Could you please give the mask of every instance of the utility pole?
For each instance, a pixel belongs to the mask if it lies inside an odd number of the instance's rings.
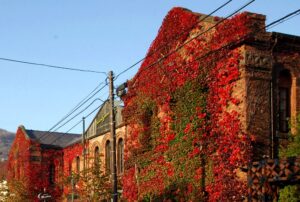
[[[116,169],[117,171],[116,164],[116,144],[115,119],[114,100],[114,93],[113,80],[114,78],[113,73],[111,70],[109,73],[109,88],[110,106],[110,128],[112,144],[111,152],[112,162],[112,171],[111,175],[112,180],[113,202],[117,202],[118,201],[117,184],[117,178]]]
[[[83,171],[85,177],[86,167],[86,146],[85,131],[85,117],[82,118],[83,126],[82,138],[83,150]]]

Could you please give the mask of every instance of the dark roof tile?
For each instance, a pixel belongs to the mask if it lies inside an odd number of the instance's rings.
[[[42,148],[48,148],[59,149],[64,148],[70,145],[70,143],[74,143],[81,140],[81,135],[79,134],[62,133],[56,132],[39,131],[35,130],[26,130],[27,135],[33,140],[38,141],[41,145]]]

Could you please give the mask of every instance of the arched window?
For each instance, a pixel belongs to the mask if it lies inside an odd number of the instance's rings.
[[[49,184],[52,185],[55,183],[55,168],[54,164],[51,164],[49,167]]]
[[[284,133],[288,132],[289,128],[288,126],[290,117],[291,115],[291,105],[290,107],[291,99],[290,100],[291,92],[291,83],[292,85],[291,79],[291,75],[289,71],[285,69],[280,72],[279,77],[278,88],[279,86],[278,92],[279,92],[278,96],[279,100],[279,131]]]
[[[111,144],[109,140],[106,142],[105,149],[105,164],[106,170],[109,174],[111,170]]]
[[[95,167],[99,167],[100,163],[99,152],[99,148],[97,145],[94,150],[94,163]]]
[[[118,142],[117,152],[118,156],[118,173],[123,173],[124,169],[124,142],[122,138],[120,138]]]
[[[79,173],[80,171],[80,158],[78,155],[76,158],[76,172]]]

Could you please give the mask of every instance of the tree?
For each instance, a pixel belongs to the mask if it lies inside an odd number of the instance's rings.
[[[18,180],[11,180],[8,185],[8,189],[7,190],[8,194],[6,200],[6,201],[19,202],[19,201],[26,202],[30,202],[32,197],[35,197],[31,194],[33,193],[29,193],[26,188],[23,182],[24,181]]]
[[[280,157],[284,158],[287,157],[293,157],[300,156],[300,114],[299,114],[294,121],[290,123],[290,127],[293,128],[294,133],[290,131],[290,141],[286,148],[281,148],[279,153]],[[298,185],[289,185],[284,187],[284,188],[280,190],[280,194],[279,201],[286,201],[295,202],[300,200],[300,186]]]
[[[97,162],[94,161],[94,164],[79,173],[74,173],[69,177],[68,184],[71,184],[70,179],[71,181],[73,177],[73,184],[74,182],[73,190],[75,194],[75,198],[79,199],[82,201],[89,201],[93,202],[100,201],[106,201],[110,198],[111,194],[111,184],[109,178],[109,174],[105,173],[102,167],[101,166],[101,162],[100,158],[96,158]]]

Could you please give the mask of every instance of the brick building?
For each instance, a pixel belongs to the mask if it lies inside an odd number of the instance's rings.
[[[300,37],[273,32],[263,32],[256,36],[254,40],[250,40],[246,41],[243,47],[244,62],[243,60],[244,69],[241,68],[241,77],[239,82],[242,84],[240,91],[245,93],[243,98],[245,102],[243,109],[245,116],[245,128],[248,133],[255,134],[256,138],[256,142],[254,146],[254,159],[271,158],[278,157],[278,150],[280,146],[284,146],[287,142],[289,129],[289,121],[295,119],[300,109],[300,88],[299,80],[300,76],[299,72],[300,68]],[[264,27],[265,16],[256,16],[256,21]]]
[[[23,183],[20,186],[24,187],[26,193],[32,198],[35,198],[45,187],[53,196],[59,196],[62,192],[62,187],[56,186],[56,183],[62,181],[62,175],[60,174],[63,168],[63,149],[68,146],[69,143],[81,137],[80,135],[74,134],[68,134],[52,132],[32,130],[28,130],[23,126],[19,126],[17,130],[15,139],[11,147],[8,160],[8,181],[18,181]]]
[[[138,72],[128,85],[128,93],[125,97],[125,110],[130,121],[129,128],[134,128],[127,136],[133,144],[129,145],[129,161],[126,176],[128,180],[124,193],[129,200],[143,199],[143,197],[162,198],[171,193],[185,195],[183,189],[169,182],[180,184],[190,180],[195,184],[187,186],[186,190],[199,190],[194,197],[208,197],[212,200],[228,201],[239,200],[246,197],[240,193],[246,193],[246,173],[243,171],[249,161],[253,161],[278,157],[279,148],[286,145],[289,134],[289,121],[295,119],[300,109],[300,37],[279,33],[266,31],[266,16],[258,14],[245,12],[230,19],[223,23],[218,23],[223,19],[216,17],[208,16],[180,8],[174,8],[168,14],[164,20],[155,39],[152,43],[145,60]],[[195,108],[204,110],[199,122],[212,123],[210,131],[203,132],[193,131],[190,135],[199,134],[199,138],[194,140],[190,147],[196,149],[180,148],[191,156],[195,154],[206,156],[206,163],[203,159],[202,167],[195,167],[201,174],[193,178],[182,180],[175,178],[186,173],[189,166],[182,170],[183,166],[190,158],[183,159],[177,149],[172,147],[180,142],[185,142],[188,137],[184,137],[197,122],[193,120]],[[193,82],[203,85],[202,96],[206,96],[201,103],[208,102],[204,105],[191,108],[181,127],[177,126],[180,122],[177,116],[183,116],[180,112],[174,115],[174,106],[180,106],[184,101],[175,94]],[[208,155],[203,145],[217,144]],[[249,151],[243,147],[250,136],[252,146]],[[185,107],[194,102],[201,102],[188,96]],[[156,187],[146,186],[157,181],[161,182]],[[140,142],[147,137],[151,145]],[[218,163],[210,162],[210,158],[220,160]],[[206,173],[211,167],[216,168],[214,172]],[[248,30],[248,35],[241,34],[243,30]],[[233,53],[237,53],[235,58],[229,58]],[[161,167],[151,162],[161,162]],[[138,182],[134,178],[141,173]],[[208,139],[202,138],[201,133],[205,134]],[[203,178],[197,185],[196,179]],[[154,155],[161,158],[155,160]],[[149,167],[157,169],[149,171]],[[192,89],[198,89],[195,84]],[[157,138],[159,133],[162,138]],[[174,157],[176,152],[179,157]],[[178,161],[183,161],[178,166]],[[234,163],[230,162],[239,159]]]
[[[8,161],[8,180],[16,186],[24,190],[24,196],[35,200],[45,187],[53,197],[57,199],[63,196],[70,197],[70,189],[71,183],[66,184],[66,179],[74,173],[82,172],[84,168],[91,168],[94,164],[94,159],[100,159],[103,163],[103,170],[110,172],[112,164],[110,153],[111,144],[108,120],[110,119],[107,114],[109,105],[106,103],[99,111],[86,131],[86,148],[82,143],[82,134],[70,134],[54,132],[31,130],[26,129],[24,126],[19,126],[17,130],[15,139],[10,149]],[[118,174],[121,175],[124,169],[124,159],[123,161],[124,145],[125,129],[120,115],[121,107],[117,107],[117,138]],[[83,155],[84,147],[86,150],[86,155]]]
[[[230,51],[238,51],[241,55],[238,66],[238,78],[234,82],[231,94],[239,100],[238,104],[228,104],[225,111],[237,110],[242,132],[254,136],[253,146],[251,153],[254,160],[277,157],[279,146],[286,144],[289,130],[288,121],[294,119],[300,110],[300,37],[265,31],[265,15],[244,12],[251,23],[250,29],[254,34],[230,47]],[[25,179],[28,190],[40,191],[44,187],[48,187],[51,191],[51,185],[60,181],[60,174],[68,175],[73,171],[78,172],[93,165],[93,159],[101,158],[104,163],[105,170],[109,172],[111,168],[111,141],[108,128],[108,107],[106,103],[100,110],[86,131],[85,136],[86,144],[83,148],[81,135],[68,135],[57,133],[48,133],[47,138],[43,138],[45,132],[27,130],[22,126],[18,128],[16,137],[9,155],[9,162],[8,167],[10,179]],[[117,109],[117,160],[119,177],[123,175],[124,169],[124,144],[127,137],[127,128],[122,121],[121,108]],[[220,19],[189,11],[185,9],[179,9],[179,17],[187,14],[196,17],[201,23],[201,28],[192,28],[183,42],[187,41],[200,32],[217,23]],[[160,29],[168,33],[168,29],[176,29],[176,25],[172,21],[167,27],[164,23]],[[157,115],[160,120],[164,115],[160,111],[164,106],[160,105]],[[57,195],[61,195],[63,187],[57,187]],[[130,98],[134,97],[133,88],[129,88]],[[188,60],[190,55],[186,55],[178,60]],[[166,75],[158,78],[159,82],[166,80]],[[139,82],[140,71],[133,80]],[[161,65],[161,71],[168,71],[166,66]],[[245,180],[245,175],[238,172],[239,177]],[[159,33],[154,42],[163,37]],[[136,169],[134,163],[127,167]],[[160,83],[154,83],[156,87],[161,88]],[[183,48],[181,53],[191,51]],[[211,36],[207,36],[207,41],[211,40]],[[147,58],[151,56],[151,47]],[[145,78],[151,78],[146,74]],[[187,19],[176,19],[182,21]],[[175,40],[172,45],[177,44]],[[146,125],[150,123],[145,121]]]

